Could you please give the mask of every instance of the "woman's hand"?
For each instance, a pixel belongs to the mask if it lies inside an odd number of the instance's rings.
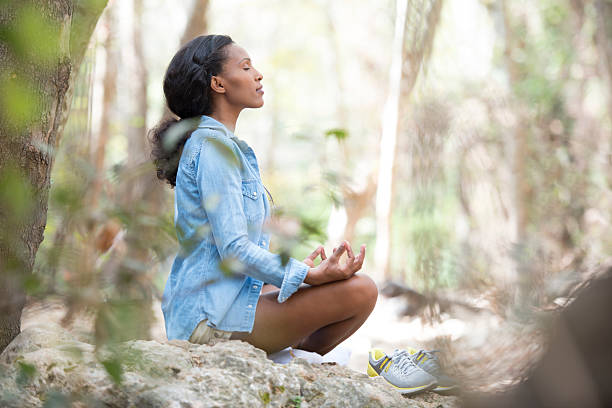
[[[326,283],[349,278],[355,273],[361,269],[365,256],[365,245],[362,245],[359,255],[355,256],[348,242],[344,241],[338,248],[334,248],[333,254],[328,259],[325,255],[324,248],[320,245],[304,262],[308,264],[311,268],[303,282],[312,285],[320,285]],[[340,264],[340,258],[346,250],[348,258],[345,264]],[[322,261],[318,266],[314,267],[314,260],[321,254]]]
[[[314,262],[319,255],[321,256],[322,260],[325,260],[326,258],[324,247],[322,245],[316,248],[303,262],[305,263],[312,268],[315,267]]]

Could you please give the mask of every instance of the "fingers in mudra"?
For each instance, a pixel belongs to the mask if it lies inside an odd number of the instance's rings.
[[[321,250],[324,248],[321,246],[318,247],[306,258],[312,261],[313,261],[321,254]]]
[[[347,241],[345,241],[345,245],[347,249],[347,256],[350,261],[353,261],[355,257],[355,256],[349,242]]]
[[[334,254],[335,260],[337,263],[341,274],[344,279],[351,277],[355,272],[352,267],[351,254],[352,250],[348,241],[344,241],[342,244]],[[341,264],[340,260],[345,251],[348,257],[346,262],[342,263]]]
[[[364,261],[365,255],[365,251],[366,247],[364,243],[363,245],[361,245],[360,253],[353,259],[353,265],[356,269],[356,271],[360,270],[362,267]]]
[[[332,257],[335,261],[339,260],[343,253],[345,252],[346,248],[345,242],[344,241],[341,245],[335,248],[334,249],[331,259]]]
[[[362,245],[359,254],[355,255],[348,241],[346,241],[342,244],[346,247],[347,255],[347,260],[344,266],[346,267],[347,271],[349,277],[361,269],[365,256],[365,245]]]
[[[304,261],[309,267],[314,267],[314,261],[315,261],[317,257],[321,256],[322,260],[326,259],[325,255],[324,248],[323,246],[318,246]]]
[[[321,248],[321,258],[323,261],[327,259],[327,258],[324,247],[322,245]]]

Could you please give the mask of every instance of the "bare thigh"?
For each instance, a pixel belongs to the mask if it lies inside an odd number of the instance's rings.
[[[353,319],[357,316],[364,315],[363,321],[371,311],[376,301],[377,293],[376,287],[371,279],[365,275],[357,274],[348,279],[318,286],[302,286],[282,304],[277,302],[278,290],[271,291],[260,296],[257,306],[254,326],[251,333],[242,332],[234,333],[231,338],[244,340],[270,353],[281,350],[289,346],[294,346],[305,340],[314,333],[328,326]],[[348,330],[352,325],[346,325]]]

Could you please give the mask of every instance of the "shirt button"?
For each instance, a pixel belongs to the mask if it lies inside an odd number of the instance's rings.
[[[253,193],[254,198],[255,197],[257,197],[257,193],[255,190]]]
[[[252,304],[251,306],[249,303],[248,308],[252,308]]]
[[[253,285],[253,288],[256,289],[259,287],[257,285]]]
[[[265,246],[266,244],[266,242],[264,241],[262,241],[262,245]]]

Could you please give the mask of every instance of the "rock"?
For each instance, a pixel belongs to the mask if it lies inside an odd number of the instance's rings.
[[[460,405],[456,397],[444,397],[429,392],[410,398],[403,397],[380,377],[372,378],[342,366],[330,364],[311,364],[300,358],[282,366],[269,360],[264,352],[245,342],[236,340],[220,342],[213,346],[199,345],[177,340],[163,342],[135,340],[121,343],[113,348],[105,347],[98,349],[55,324],[44,324],[25,329],[0,355],[0,407],[35,407],[46,406],[101,407],[174,407],[178,408],[221,407],[455,407]],[[122,380],[116,384],[109,372]]]

